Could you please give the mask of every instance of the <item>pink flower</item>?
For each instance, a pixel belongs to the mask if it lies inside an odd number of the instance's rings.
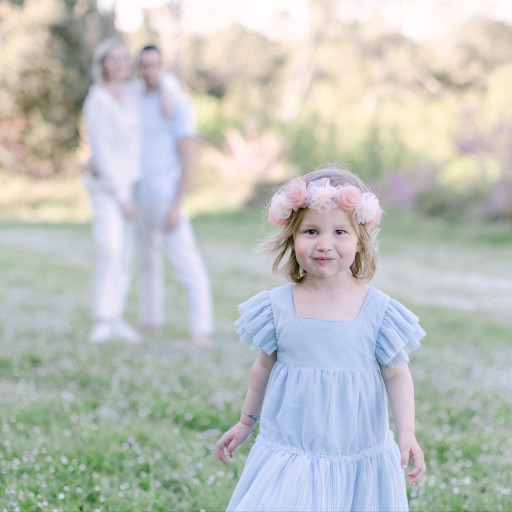
[[[375,227],[380,224],[382,218],[383,212],[383,210],[379,208],[379,209],[374,219],[368,221],[363,225],[367,228],[370,229]]]
[[[354,211],[355,215],[355,219],[357,223],[366,225],[366,223],[375,221],[375,220],[381,211],[378,198],[372,193],[364,193],[360,204]]]
[[[321,179],[310,182],[307,187],[308,195],[308,199],[307,206],[317,210],[322,213],[329,209],[337,207],[339,202],[338,195],[338,188],[331,185],[329,178],[321,178]]]
[[[275,226],[282,226],[287,224],[287,219],[280,219],[276,218],[272,212],[272,211],[269,207],[268,214],[268,218],[270,223]]]
[[[307,205],[307,189],[306,184],[302,178],[296,178],[289,182],[285,189],[285,195],[287,203],[295,212],[300,208],[305,208]]]
[[[269,211],[269,221],[274,225],[285,225],[287,221],[291,214],[292,208],[288,205],[284,191],[280,191],[273,196],[270,204]]]
[[[362,193],[360,189],[354,186],[350,185],[344,185],[339,192],[339,204],[340,208],[346,211],[352,211],[358,207],[361,203],[362,197]]]

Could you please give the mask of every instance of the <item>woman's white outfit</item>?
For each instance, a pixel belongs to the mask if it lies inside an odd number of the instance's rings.
[[[127,86],[123,88],[120,102],[101,85],[92,85],[84,104],[84,115],[91,152],[91,163],[95,173],[86,175],[85,183],[90,193],[93,215],[93,234],[98,249],[94,285],[93,314],[98,324],[91,334],[91,341],[103,341],[111,337],[121,337],[135,342],[136,334],[122,320],[129,288],[133,256],[133,223],[125,218],[121,209],[121,203],[133,200],[133,188],[139,176],[139,144],[138,115],[136,97]]]

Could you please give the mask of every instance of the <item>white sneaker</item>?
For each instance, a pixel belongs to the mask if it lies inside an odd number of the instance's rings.
[[[95,324],[89,335],[89,342],[96,344],[103,343],[112,339],[113,337],[113,330],[111,322],[102,321]]]
[[[132,343],[136,343],[140,342],[141,338],[137,331],[128,324],[123,320],[118,320],[112,323],[113,337]]]

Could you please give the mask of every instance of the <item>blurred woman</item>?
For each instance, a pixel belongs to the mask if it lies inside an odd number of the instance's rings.
[[[130,60],[127,48],[121,39],[111,38],[100,43],[95,50],[93,61],[93,82],[84,104],[84,116],[91,153],[91,160],[85,182],[90,193],[93,215],[93,233],[97,248],[97,257],[94,287],[93,312],[95,322],[88,340],[93,343],[100,343],[113,339],[120,339],[131,342],[139,342],[139,335],[123,318],[130,282],[132,266],[134,217],[133,189],[139,175],[139,142],[137,106],[135,94],[126,82],[130,74]]]

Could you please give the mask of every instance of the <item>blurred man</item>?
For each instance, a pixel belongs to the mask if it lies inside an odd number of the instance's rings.
[[[162,62],[160,50],[156,46],[148,45],[141,50],[138,61],[138,72],[144,83],[141,92],[140,109],[141,175],[137,190],[137,242],[139,255],[140,289],[140,321],[142,329],[153,330],[163,325],[165,296],[162,252],[166,255],[178,281],[184,286],[187,296],[188,320],[190,342],[197,345],[210,345],[213,326],[213,311],[209,279],[206,269],[198,250],[191,224],[182,206],[183,199],[189,179],[194,139],[196,135],[195,119],[191,99],[182,91],[173,77],[162,75]]]

